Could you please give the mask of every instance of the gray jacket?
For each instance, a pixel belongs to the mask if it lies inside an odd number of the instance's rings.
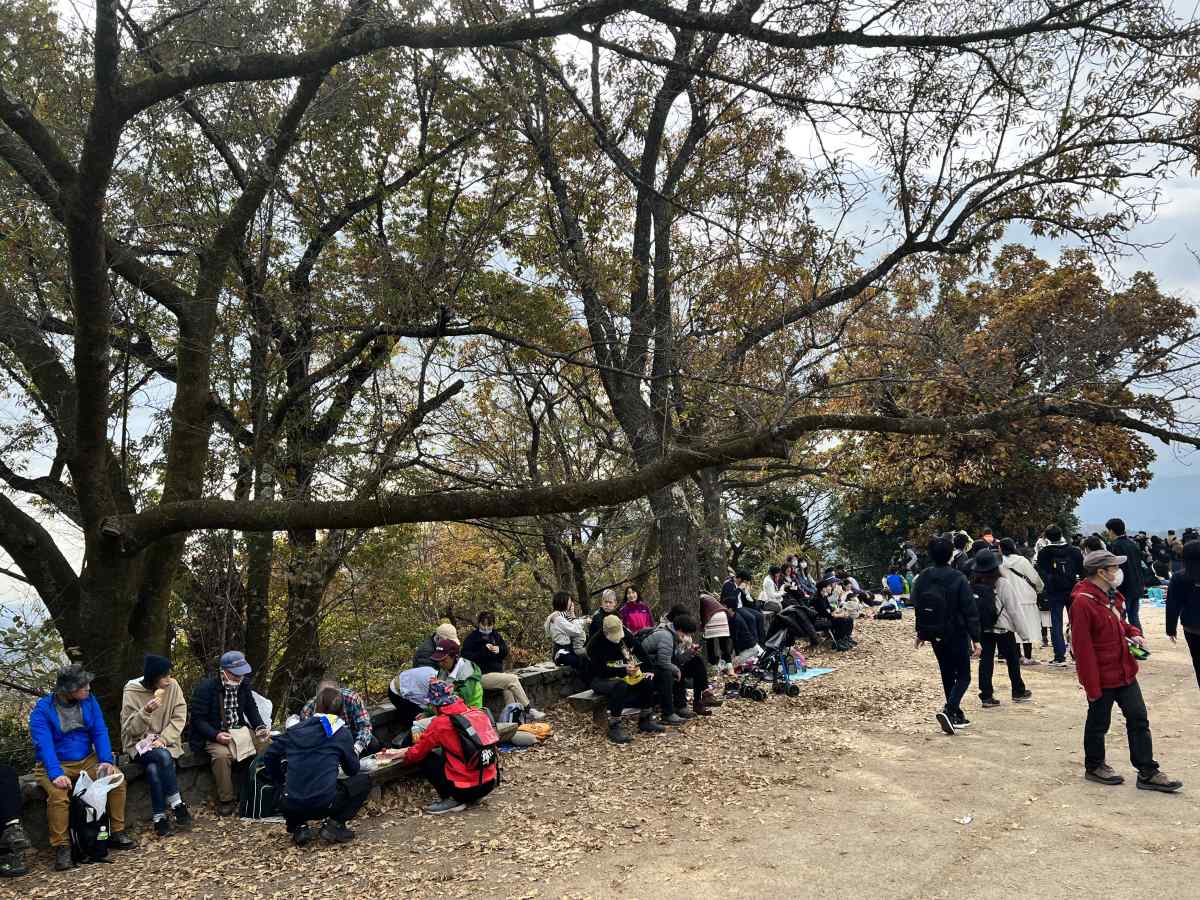
[[[679,638],[672,624],[666,623],[658,627],[642,639],[641,644],[643,652],[654,668],[667,670],[679,675],[680,671],[674,660]]]

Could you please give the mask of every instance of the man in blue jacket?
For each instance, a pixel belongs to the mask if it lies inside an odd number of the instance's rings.
[[[271,743],[264,759],[265,774],[275,783],[285,785],[282,807],[288,832],[297,846],[303,847],[311,841],[313,836],[307,822],[324,817],[320,838],[333,842],[347,842],[354,838],[354,832],[345,825],[359,810],[368,796],[371,785],[370,776],[360,772],[359,758],[354,749],[354,738],[342,717],[344,706],[340,687],[326,684],[317,694],[313,716],[293,726]],[[343,780],[338,779],[339,768],[350,777]]]
[[[89,691],[93,676],[80,665],[72,664],[59,669],[55,691],[39,700],[31,713],[29,726],[38,762],[34,770],[39,784],[47,794],[47,813],[50,842],[55,851],[55,869],[60,871],[72,868],[68,831],[70,792],[75,781],[83,771],[95,780],[117,772],[106,726],[100,706]],[[123,782],[106,795],[110,829],[109,850],[127,850],[138,846],[125,832],[126,787]]]

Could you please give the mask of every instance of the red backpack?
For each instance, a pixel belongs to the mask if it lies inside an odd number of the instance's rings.
[[[489,768],[495,767],[494,779],[499,777],[499,737],[491,718],[484,709],[468,709],[466,713],[455,714],[449,716],[459,740],[461,751],[459,758],[468,769],[478,772],[479,785],[493,779],[485,777]]]

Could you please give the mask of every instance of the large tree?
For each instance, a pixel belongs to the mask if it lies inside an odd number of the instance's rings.
[[[251,595],[260,603],[275,530],[289,533],[289,614],[302,639],[289,646],[280,688],[321,668],[314,622],[330,567],[361,528],[405,522],[546,516],[650,497],[660,548],[664,599],[694,602],[698,562],[687,478],[713,466],[788,453],[790,443],[834,430],[952,435],[1055,414],[1173,436],[1173,407],[1042,392],[954,418],[831,407],[824,355],[899,268],[981,257],[1012,220],[1110,246],[1152,206],[1154,185],[1195,147],[1195,126],[1182,107],[1193,37],[1150,0],[874,4],[612,0],[561,3],[546,11],[515,3],[161,3],[148,13],[101,0],[84,28],[59,22],[45,0],[22,0],[0,8],[0,154],[4,203],[0,339],[9,390],[24,411],[0,475],[22,503],[0,496],[0,544],[46,603],[70,653],[96,669],[98,693],[110,709],[140,654],[168,644],[168,602],[189,533],[211,528],[256,533]],[[595,370],[634,464],[583,481],[471,485],[439,465],[420,429],[462,390],[446,367],[446,342],[482,337]],[[588,344],[565,351],[535,327],[539,309],[580,311]],[[78,573],[30,503],[74,524],[85,548]],[[524,314],[547,291],[559,302]]]

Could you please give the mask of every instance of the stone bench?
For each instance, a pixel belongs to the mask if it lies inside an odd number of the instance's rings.
[[[580,684],[573,670],[546,662],[515,670],[532,704],[539,708],[552,707],[579,689]],[[194,807],[201,807],[212,794],[214,787],[207,755],[186,752],[176,761],[177,777],[184,801]],[[22,801],[22,822],[31,840],[38,846],[47,845],[48,837],[44,792],[31,773],[20,778]],[[117,761],[127,780],[127,821],[131,828],[151,817],[150,796],[142,767],[122,755]],[[384,703],[369,709],[375,736],[385,748],[398,736],[399,725],[396,711],[390,703]],[[373,782],[380,785],[404,776],[405,770],[399,766],[389,766],[371,773]],[[503,694],[499,691],[485,691],[485,704],[497,717],[502,710]]]

